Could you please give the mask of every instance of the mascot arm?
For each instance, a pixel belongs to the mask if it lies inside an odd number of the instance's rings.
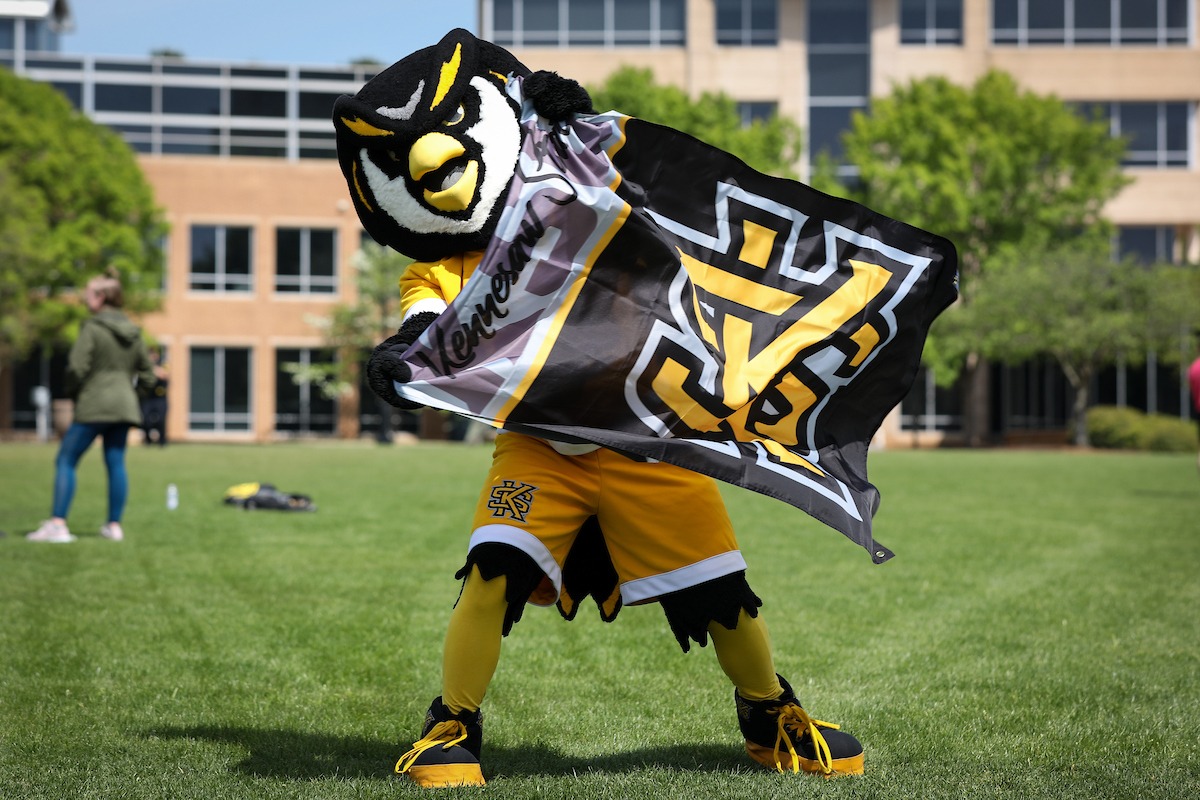
[[[396,334],[390,337],[375,348],[368,362],[368,383],[374,393],[386,402],[395,407],[409,410],[419,408],[420,404],[405,400],[395,392],[394,382],[404,383],[411,379],[411,371],[401,357],[408,348],[437,317],[437,313],[427,311],[415,313],[407,319]]]

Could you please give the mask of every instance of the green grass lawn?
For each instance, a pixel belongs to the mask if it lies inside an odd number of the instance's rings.
[[[875,533],[898,557],[874,567],[864,551],[785,504],[730,487],[726,493],[783,672],[814,716],[844,724],[866,747],[867,775],[834,781],[761,771],[742,753],[729,686],[708,649],[681,654],[657,605],[629,608],[607,626],[588,607],[570,624],[550,610],[529,609],[508,640],[488,700],[483,789],[445,790],[442,795],[518,798],[1194,798],[1200,795],[1200,489],[1194,456],[1050,452],[943,451],[874,453],[871,477],[884,494]],[[36,546],[20,538],[48,514],[54,449],[5,443],[0,452],[0,688],[0,798],[392,798],[430,795],[388,775],[439,687],[441,641],[489,448],[424,445],[406,448],[332,443],[254,447],[188,445],[130,450],[131,490],[124,544],[101,540],[105,478],[97,451],[85,457],[70,522],[79,542]],[[318,513],[245,512],[220,505],[226,487],[255,479],[314,496]],[[181,507],[165,510],[165,486],[180,486]]]

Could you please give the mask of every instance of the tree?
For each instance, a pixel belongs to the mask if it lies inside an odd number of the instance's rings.
[[[793,168],[799,157],[801,139],[799,127],[789,119],[776,116],[744,126],[735,102],[724,94],[706,92],[694,101],[680,88],[656,85],[651,70],[624,66],[612,73],[601,86],[589,88],[595,110],[603,112],[612,109],[624,114],[673,127],[737,156],[760,172],[795,178]]]
[[[0,370],[38,346],[68,342],[87,311],[77,297],[77,290],[88,279],[113,265],[123,278],[127,306],[136,311],[149,309],[157,302],[163,266],[160,242],[167,228],[132,151],[115,133],[88,120],[51,86],[21,78],[0,67]]]
[[[931,349],[940,357],[940,381],[965,368],[965,431],[970,445],[983,442],[988,416],[986,366],[976,345],[980,332],[972,330],[967,320],[953,321],[985,287],[995,254],[1009,248],[1026,248],[1026,252],[1103,226],[1102,207],[1129,181],[1120,171],[1125,142],[1111,137],[1106,123],[1083,117],[1055,98],[1021,91],[1010,75],[992,70],[970,87],[957,86],[941,76],[916,80],[871,103],[869,113],[856,115],[844,142],[846,160],[859,168],[860,183],[856,196],[871,208],[950,238],[960,251],[961,307],[950,309],[934,326]]]
[[[978,282],[973,303],[959,316],[975,336],[978,348],[986,357],[1016,363],[1045,353],[1054,357],[1074,391],[1070,427],[1075,445],[1087,445],[1086,417],[1091,381],[1100,370],[1121,360],[1137,363],[1149,350],[1178,355],[1180,334],[1196,316],[1193,303],[1179,301],[1190,273],[1172,265],[1145,266],[1130,258],[1119,261],[1112,258],[1107,237],[1082,238],[1033,253],[1010,247],[995,257],[987,280]]]

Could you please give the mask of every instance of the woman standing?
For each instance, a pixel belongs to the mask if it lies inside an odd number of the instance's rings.
[[[112,273],[89,280],[85,290],[85,302],[92,315],[83,323],[77,340],[70,351],[65,380],[66,393],[75,401],[74,420],[64,436],[56,459],[52,517],[26,537],[29,541],[62,543],[74,541],[65,521],[76,489],[76,465],[97,436],[101,436],[108,479],[108,519],[99,531],[102,537],[118,542],[125,537],[120,522],[128,494],[125,452],[129,427],[140,424],[140,411],[135,385],[150,386],[154,379],[154,372],[138,327],[121,311],[123,297],[120,282]]]

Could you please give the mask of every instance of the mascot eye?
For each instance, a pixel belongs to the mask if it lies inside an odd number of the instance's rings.
[[[461,104],[451,113],[443,123],[445,126],[452,126],[462,122],[465,117],[465,107]]]

